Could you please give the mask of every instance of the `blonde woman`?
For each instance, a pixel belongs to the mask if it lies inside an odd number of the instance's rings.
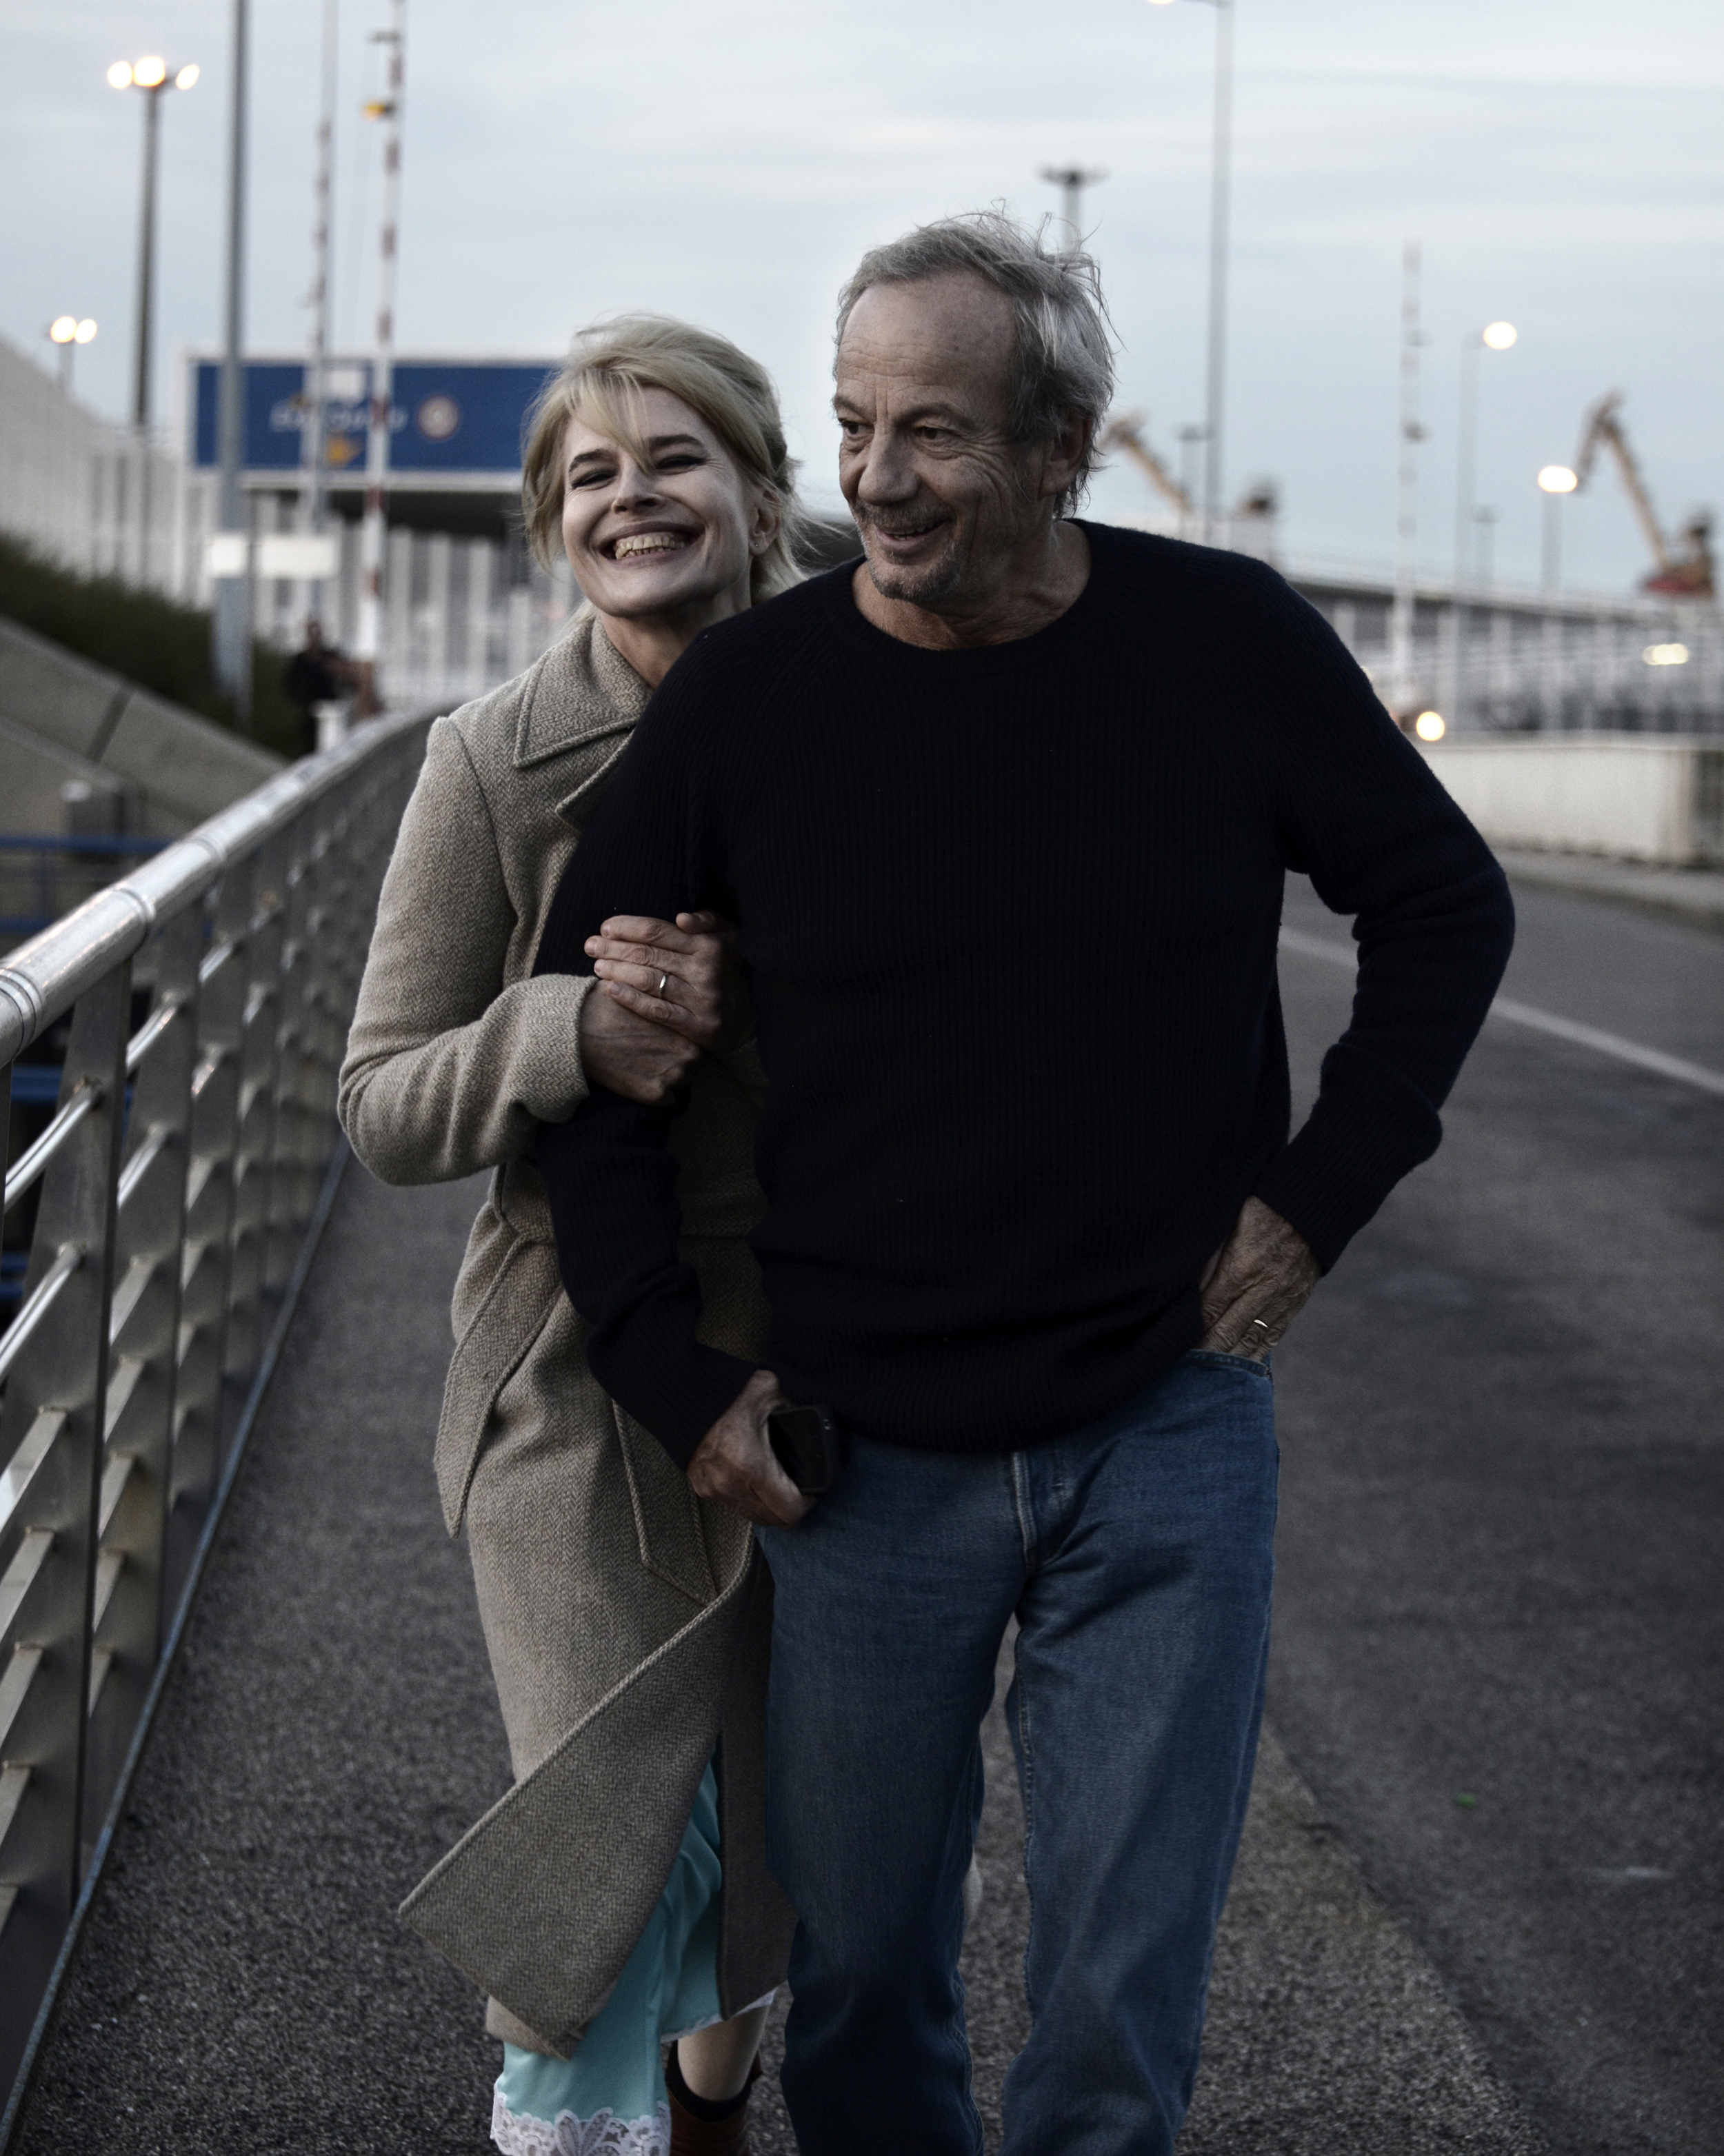
[[[759,1359],[766,1316],[746,1237],[764,1209],[751,1166],[759,1075],[711,918],[613,925],[638,951],[653,991],[531,972],[544,916],[566,864],[651,691],[699,631],[793,583],[794,478],[769,378],[723,338],[652,316],[588,331],[536,407],[524,467],[526,520],[542,560],[562,546],[587,602],[564,638],[522,675],[435,725],[385,881],[340,1086],[342,1121],[359,1159],[386,1182],[425,1183],[494,1170],[455,1290],[455,1337],[435,1459],[448,1529],[465,1523],[517,1783],[408,1898],[403,1915],[491,1995],[486,2025],[506,2043],[492,2137],[512,2156],[746,2150],[746,2104],[766,2001],[782,1975],[794,1917],[764,1867],[761,1813],[769,1605],[747,1523],[694,1493],[660,1445],[604,1395],[586,1366],[584,1324],[564,1296],[543,1187],[532,1161],[535,1126],[569,1117],[594,1082],[645,1101],[688,1086],[676,1145],[688,1260],[699,1272],[711,1344]]]

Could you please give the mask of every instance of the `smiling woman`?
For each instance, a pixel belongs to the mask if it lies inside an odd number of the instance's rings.
[[[521,677],[436,724],[386,879],[342,1078],[342,1119],[360,1159],[384,1180],[422,1183],[495,1170],[455,1291],[455,1345],[437,1441],[436,1471],[451,1532],[464,1521],[517,1783],[408,1899],[407,1919],[491,1995],[488,2027],[506,2043],[491,2131],[508,2156],[600,2147],[640,2156],[740,2150],[764,2007],[787,1958],[790,1912],[765,1868],[761,1806],[766,1610],[748,1523],[695,1496],[669,1455],[601,1393],[586,1358],[586,1328],[564,1296],[535,1145],[540,1126],[566,1121],[595,1084],[648,1104],[686,1088],[678,1188],[693,1223],[689,1250],[725,1349],[764,1353],[765,1307],[746,1237],[764,1209],[751,1168],[761,1069],[715,917],[609,921],[595,978],[532,977],[547,907],[651,692],[700,631],[795,583],[793,472],[769,377],[723,338],[658,317],[633,317],[585,333],[537,405],[525,460],[525,514],[540,557],[565,551],[586,600],[564,637]]]

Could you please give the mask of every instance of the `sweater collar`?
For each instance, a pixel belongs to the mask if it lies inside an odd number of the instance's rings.
[[[579,618],[532,670],[518,720],[513,762],[517,769],[525,769],[597,741],[630,733],[644,711],[651,693],[646,683],[616,652],[594,616]]]

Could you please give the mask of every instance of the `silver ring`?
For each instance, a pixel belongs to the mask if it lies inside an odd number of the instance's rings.
[[[1267,1332],[1271,1329],[1266,1322],[1258,1318],[1250,1321],[1251,1324]]]
[[[655,993],[661,999],[664,998],[668,979],[668,973],[661,971]]]

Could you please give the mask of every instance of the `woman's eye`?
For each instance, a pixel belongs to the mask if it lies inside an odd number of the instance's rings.
[[[615,473],[587,468],[579,473],[569,475],[568,485],[570,490],[584,489],[610,483],[615,478]]]

